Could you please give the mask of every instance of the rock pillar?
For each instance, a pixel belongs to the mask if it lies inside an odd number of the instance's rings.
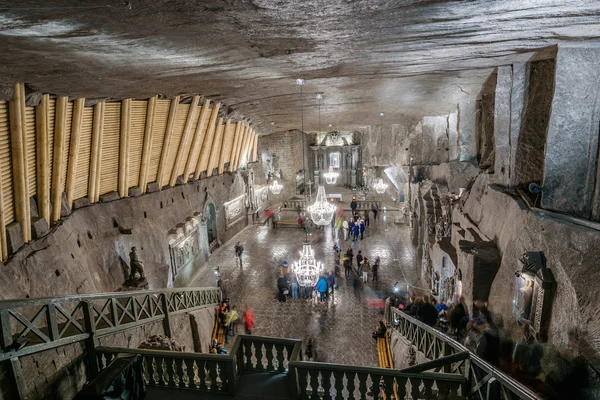
[[[459,161],[473,161],[477,159],[477,123],[477,109],[475,101],[461,103],[459,104],[458,121],[458,143]]]
[[[511,144],[510,139],[511,105],[512,73],[512,66],[502,66],[498,68],[495,94],[494,113],[494,146],[495,150],[494,173],[494,182],[508,187],[510,180],[510,148]]]
[[[588,48],[559,46],[556,59],[555,85],[547,136],[542,197],[542,207],[586,218],[600,220],[600,211],[598,203],[598,145],[600,105],[600,48]]]

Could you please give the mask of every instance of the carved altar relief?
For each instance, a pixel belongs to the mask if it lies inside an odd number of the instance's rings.
[[[200,245],[198,235],[198,220],[192,220],[185,223],[183,229],[177,229],[176,233],[169,243],[169,248],[170,252],[172,273],[173,279],[177,274],[177,273],[192,263],[200,251]]]
[[[236,198],[230,201],[223,204],[225,215],[226,229],[229,229],[233,225],[241,220],[244,216],[244,201],[245,195],[241,195]]]

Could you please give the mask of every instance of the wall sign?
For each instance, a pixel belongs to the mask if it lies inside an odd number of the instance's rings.
[[[244,203],[245,195],[240,195],[240,196],[228,202],[224,203],[225,219],[226,225],[226,229],[228,229],[235,224],[241,220],[244,216],[244,210],[245,208]]]

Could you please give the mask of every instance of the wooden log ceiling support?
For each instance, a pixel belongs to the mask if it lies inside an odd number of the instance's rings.
[[[180,96],[177,96],[171,100],[170,108],[167,123],[161,154],[159,162],[157,178],[157,182],[160,189],[164,186],[164,180],[163,176],[168,156],[169,145],[170,145],[173,129],[176,117],[177,110],[180,100]]]
[[[130,127],[131,129],[131,99],[123,99],[121,103],[120,139],[119,146],[118,189],[119,194],[121,198],[128,197],[129,155]]]
[[[207,173],[207,177],[213,175],[213,170],[218,167],[218,163],[220,158],[220,154],[222,145],[223,137],[224,126],[223,121],[223,117],[220,117],[217,123],[216,131],[215,135],[210,153],[210,157],[208,162]]]
[[[233,142],[229,159],[229,172],[230,172],[234,171],[234,167],[235,157],[237,145],[240,139],[240,137],[244,128],[244,127],[241,121],[236,122],[236,127],[234,135]]]
[[[25,114],[25,96],[23,83],[17,83],[14,87],[14,94],[13,98],[9,103],[9,113],[11,136],[11,146],[13,169],[13,181],[14,189],[13,193],[16,215],[16,219],[21,225],[23,241],[27,242],[31,240],[30,232],[31,228],[30,217],[30,208],[28,187],[28,176],[26,139]]]
[[[239,168],[242,150],[243,150],[243,146],[247,136],[249,134],[250,128],[247,124],[244,128],[242,132],[242,133],[236,153],[234,168],[234,172],[235,171]]]
[[[171,178],[169,184],[170,186],[174,186],[177,180],[183,159],[183,155],[188,147],[188,143],[193,123],[196,118],[199,100],[200,96],[197,95],[193,97],[188,113],[182,136],[176,156],[174,166],[171,174]],[[184,174],[183,180],[186,184],[189,177],[189,174],[187,178]]]
[[[195,180],[199,179],[201,172],[206,170],[208,166],[208,162],[212,145],[214,135],[216,128],[216,121],[221,104],[220,103],[216,103],[212,110],[211,116],[209,122],[207,133],[204,139],[200,152],[197,165],[196,166],[194,177]]]
[[[99,190],[100,184],[99,180],[100,174],[100,164],[102,149],[102,139],[104,127],[104,102],[99,102],[94,107],[91,148],[89,178],[88,191],[88,196],[91,203],[97,202],[99,199]]]
[[[74,189],[75,189],[76,171],[78,160],[79,148],[81,136],[81,127],[84,109],[85,99],[83,98],[75,100],[74,104],[71,129],[70,145],[67,169],[66,186],[66,196],[69,209],[72,208]]]
[[[2,178],[0,173],[0,256],[2,261],[6,259],[8,256],[7,243],[5,218],[4,209],[3,193],[2,188]]]
[[[51,218],[51,223],[57,222],[60,218],[62,195],[62,181],[64,165],[65,138],[66,130],[67,105],[68,97],[64,96],[59,96],[56,101],[55,122],[54,139],[53,162],[51,190],[51,199],[52,203]]]
[[[251,152],[254,141],[255,132],[254,129],[252,129],[248,138],[244,153],[243,154],[242,159],[245,159],[246,163],[247,164],[251,162]]]
[[[146,193],[147,187],[147,181],[149,164],[152,145],[152,138],[154,126],[154,121],[157,99],[158,101],[158,96],[154,96],[148,100],[144,137],[143,141],[142,156],[140,168],[139,185],[142,194]]]
[[[233,139],[232,135],[228,134],[230,131],[231,121],[232,120],[228,119],[225,125],[224,130],[223,137],[218,163],[218,175],[223,174],[224,170],[224,165],[226,157],[225,150],[226,152],[226,144]]]
[[[257,162],[258,160],[258,134],[255,134],[254,136],[253,153],[252,162]]]
[[[251,136],[252,138],[253,130],[249,128],[244,139],[243,145],[241,150],[238,164],[238,168],[239,168],[244,160],[247,164],[247,160],[248,162],[247,156],[250,140]]]
[[[198,122],[191,145],[184,171],[184,182],[189,181],[190,174],[195,173],[195,169],[198,159],[198,153],[203,142],[205,135],[207,123],[208,122],[211,100],[205,100],[202,106]]]
[[[49,94],[43,95],[40,103],[36,109],[36,159],[37,187],[38,215],[43,218],[49,223],[50,221],[50,176],[49,153],[48,142],[49,136],[49,116],[48,112],[49,106]]]

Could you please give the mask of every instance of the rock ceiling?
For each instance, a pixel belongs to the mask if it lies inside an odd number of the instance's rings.
[[[325,93],[321,111],[321,127],[331,123],[337,130],[380,124],[379,111],[386,111],[385,123],[397,122],[405,115],[417,116],[443,114],[455,109],[458,102],[474,99],[493,67],[517,61],[549,57],[556,43],[587,42],[592,46],[600,37],[600,0],[481,0],[459,1],[407,0],[222,0],[132,0],[130,9],[120,1],[106,0],[89,1],[57,0],[50,2],[20,0],[0,2],[0,87],[6,100],[15,81],[24,81],[32,90],[90,98],[145,98],[158,93],[169,97],[177,94],[196,93],[224,103],[226,112],[250,118],[259,133],[300,127],[299,87],[295,85],[295,77],[305,77],[305,130],[317,130],[317,109],[314,95],[318,90]],[[111,6],[99,8],[41,8],[39,7]]]

